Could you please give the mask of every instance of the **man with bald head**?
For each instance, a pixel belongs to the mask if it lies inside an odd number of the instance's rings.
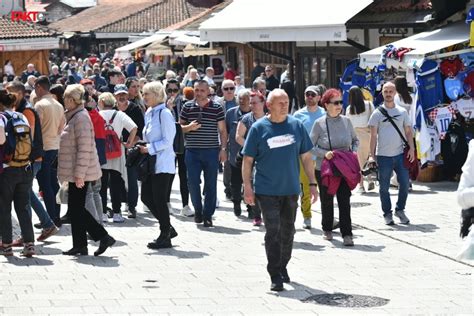
[[[271,278],[271,291],[283,291],[283,283],[290,283],[287,269],[287,265],[291,257],[295,228],[294,224],[300,191],[299,174],[300,160],[309,179],[312,203],[316,202],[318,194],[311,152],[313,145],[303,124],[292,116],[288,116],[289,98],[283,89],[275,89],[269,94],[267,106],[269,110],[269,114],[253,124],[248,133],[243,150],[243,169],[244,195],[245,202],[250,205],[257,205],[262,211],[266,230],[265,241],[265,248],[268,262],[267,270]],[[254,183],[252,186],[252,166],[256,162]]]
[[[27,65],[27,69],[21,73],[21,81],[24,83],[26,83],[29,76],[35,76],[37,79],[40,75],[40,74],[35,68],[34,64],[31,64],[31,63]]]
[[[384,219],[386,225],[394,225],[392,210],[391,200],[389,192],[390,180],[393,170],[396,173],[399,184],[398,198],[395,209],[395,214],[399,219],[401,224],[409,224],[409,220],[405,213],[405,206],[408,195],[409,183],[409,174],[408,170],[404,165],[404,143],[396,129],[390,121],[388,116],[392,119],[408,143],[410,148],[408,154],[410,161],[414,160],[414,149],[413,134],[410,120],[407,111],[403,108],[395,104],[394,99],[396,92],[395,85],[390,82],[384,84],[382,91],[384,103],[372,113],[368,124],[371,132],[369,162],[378,164],[379,182],[379,191]]]

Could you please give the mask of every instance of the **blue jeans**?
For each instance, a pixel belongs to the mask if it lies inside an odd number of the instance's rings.
[[[137,206],[139,190],[138,189],[138,171],[136,166],[132,166],[134,167],[127,167],[128,188],[127,195],[127,202],[129,209],[130,210],[134,210]]]
[[[37,179],[39,183],[40,188],[43,193],[43,199],[48,213],[51,219],[55,222],[59,221],[60,213],[60,205],[56,203],[56,195],[59,190],[59,186],[57,176],[57,169],[56,162],[58,154],[58,150],[49,150],[44,153],[41,169],[37,175]]]
[[[216,206],[217,184],[217,180],[219,160],[219,148],[215,148],[193,149],[186,149],[185,160],[188,176],[188,186],[192,202],[197,215],[202,215],[206,219],[211,219],[215,211]],[[205,195],[203,208],[201,198],[201,188],[200,190],[201,176],[202,171],[204,174],[204,189]]]
[[[28,211],[31,217],[31,209],[33,209],[40,221],[41,225],[43,229],[47,229],[53,227],[54,223],[51,219],[45,208],[34,192],[32,188],[30,190],[30,198],[28,206]],[[37,161],[32,164],[33,180],[41,169],[42,163]]]
[[[377,160],[379,177],[379,192],[384,216],[392,213],[392,206],[389,192],[390,180],[393,171],[395,171],[399,185],[398,192],[398,198],[395,211],[404,211],[408,195],[409,183],[409,174],[408,170],[404,165],[404,159],[403,154],[393,157],[377,156]]]

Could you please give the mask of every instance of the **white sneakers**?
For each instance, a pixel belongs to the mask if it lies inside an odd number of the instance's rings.
[[[184,206],[180,213],[180,215],[186,217],[190,217],[194,216],[194,211],[189,207],[191,206],[188,205]]]
[[[122,223],[126,220],[122,217],[122,215],[117,213],[113,215],[113,222],[116,223]]]

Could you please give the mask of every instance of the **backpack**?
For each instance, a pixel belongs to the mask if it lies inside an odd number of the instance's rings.
[[[39,116],[36,111],[32,108],[31,107],[27,107],[23,112],[28,110],[32,112],[34,114],[35,120],[34,133],[31,153],[30,156],[30,161],[33,162],[39,158],[43,157],[44,153],[43,144],[43,139],[42,135],[41,122]]]
[[[122,146],[119,138],[112,125],[115,117],[118,111],[115,111],[111,118],[108,122],[106,120],[105,127],[105,151],[106,159],[109,160],[121,157],[122,153]]]
[[[176,133],[173,142],[173,147],[175,154],[183,154],[185,150],[184,136],[183,133],[182,128],[180,124],[176,122],[175,124],[176,128]],[[163,110],[162,108],[159,112],[159,116],[160,126],[161,124],[161,111]]]
[[[2,150],[1,160],[0,162],[7,164],[12,167],[20,167],[28,165],[30,162],[30,157],[32,149],[32,144],[31,129],[26,120],[20,113],[15,112],[12,114],[6,112],[2,113],[6,120],[5,131],[6,140]]]

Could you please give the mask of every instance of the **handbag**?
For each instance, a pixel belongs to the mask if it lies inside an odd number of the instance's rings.
[[[145,154],[143,155],[142,155],[138,164],[138,179],[142,182],[146,181],[149,177],[155,174],[156,156],[157,155],[153,155]]]
[[[409,173],[409,178],[412,180],[416,180],[418,176],[419,172],[419,162],[417,156],[416,147],[415,145],[414,152],[414,158],[412,162],[411,163],[408,157],[408,153],[410,149],[410,147],[407,141],[396,124],[393,120],[393,119],[384,108],[380,107],[379,106],[379,111],[386,117],[396,130],[402,140],[404,144],[404,150],[403,154],[404,160],[404,166],[408,169]]]

